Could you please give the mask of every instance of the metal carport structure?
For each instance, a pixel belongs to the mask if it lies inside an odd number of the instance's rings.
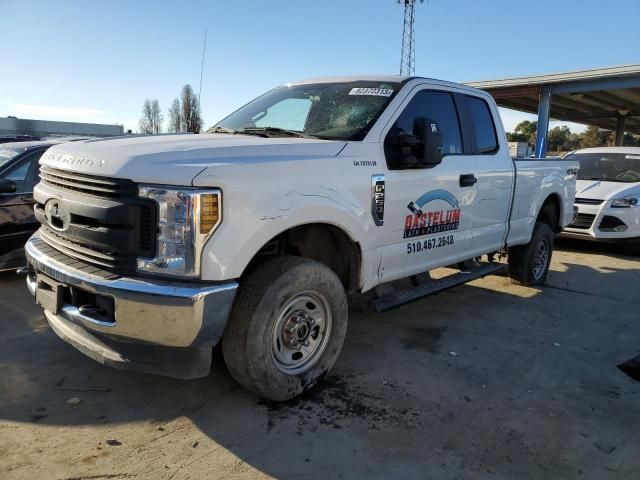
[[[466,83],[468,85],[488,91],[495,99],[499,106],[538,115],[536,146],[536,157],[546,157],[548,127],[550,118],[558,120],[595,125],[603,129],[616,131],[616,145],[622,145],[624,132],[640,134],[640,64],[622,66],[536,76],[474,82]]]

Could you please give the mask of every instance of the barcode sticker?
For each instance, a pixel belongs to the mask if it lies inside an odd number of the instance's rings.
[[[348,95],[355,95],[374,96],[389,97],[395,92],[391,89],[381,88],[374,88],[356,87],[351,89]]]

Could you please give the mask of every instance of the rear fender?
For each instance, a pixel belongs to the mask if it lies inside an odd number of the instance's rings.
[[[554,194],[557,198],[560,209],[560,227],[565,226],[572,216],[573,199],[575,195],[575,176],[573,182],[564,173],[565,168],[550,168],[547,162],[546,169],[544,165],[536,166],[544,162],[532,162],[524,168],[517,168],[516,190],[514,198],[514,205],[512,211],[510,229],[507,241],[508,246],[525,244],[530,241],[535,223],[546,200]]]

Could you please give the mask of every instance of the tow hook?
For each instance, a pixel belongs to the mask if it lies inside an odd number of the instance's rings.
[[[35,275],[36,273],[34,269],[29,265],[21,267],[20,267],[16,270],[16,274],[19,275],[24,275],[28,276]]]

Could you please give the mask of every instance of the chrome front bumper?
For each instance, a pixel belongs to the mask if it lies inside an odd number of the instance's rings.
[[[27,287],[38,303],[45,306],[45,315],[53,330],[63,339],[96,361],[117,368],[155,373],[181,378],[195,378],[207,375],[210,367],[212,349],[220,340],[232,307],[238,285],[235,281],[211,285],[112,276],[61,254],[42,241],[36,233],[25,245],[27,260],[33,271],[27,276]],[[82,306],[71,304],[64,300],[58,300],[54,308],[46,298],[45,286],[52,283],[58,285],[61,290],[72,288],[113,300],[113,319],[104,321],[81,312]],[[69,298],[60,294],[60,298]]]

